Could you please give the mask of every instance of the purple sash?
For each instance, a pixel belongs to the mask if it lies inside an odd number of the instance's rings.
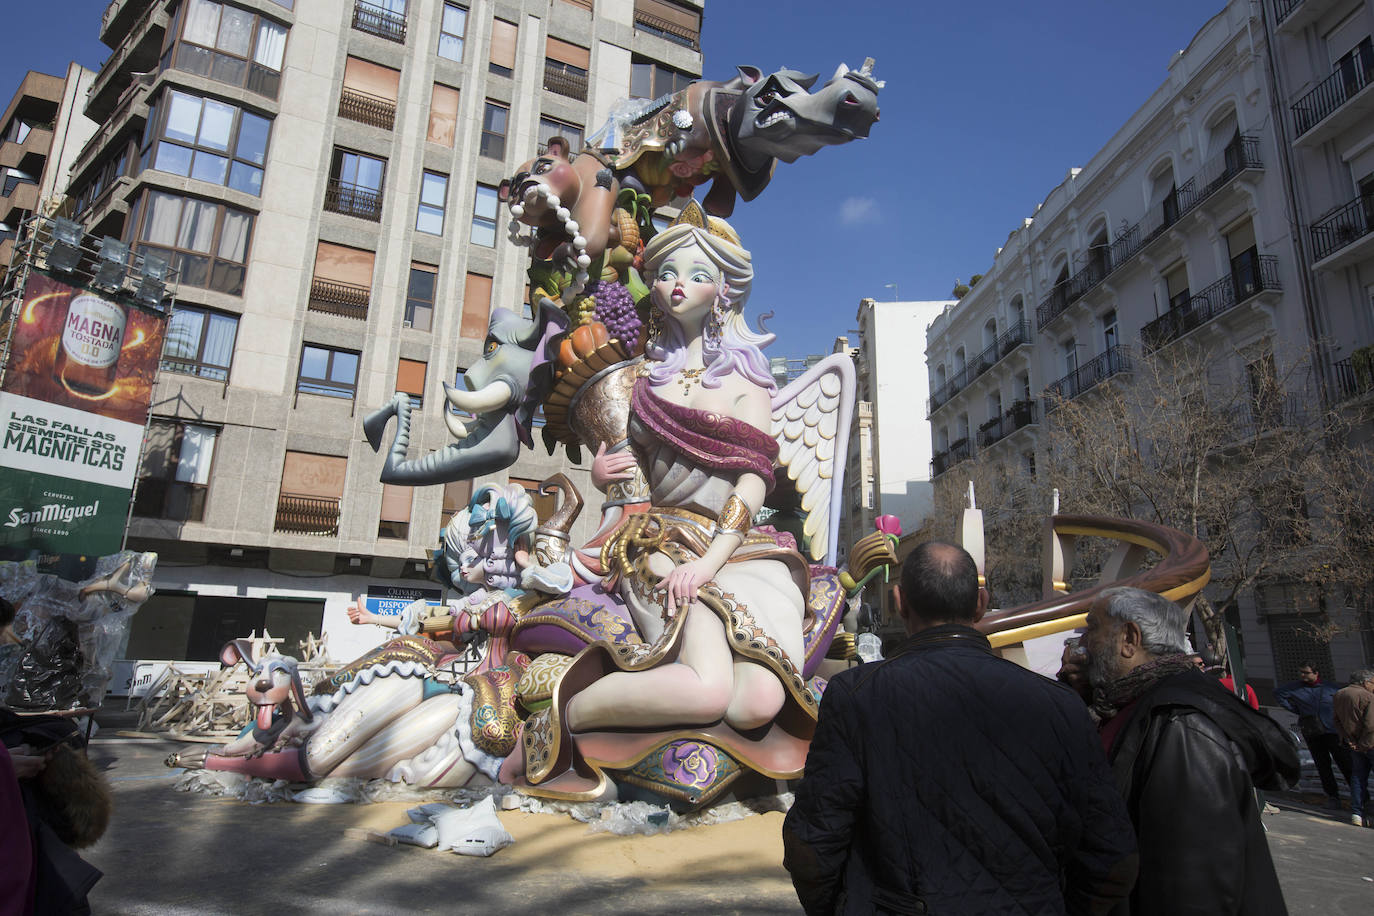
[[[641,422],[667,443],[705,468],[755,473],[762,477],[771,491],[774,483],[773,468],[780,446],[771,435],[741,420],[676,404],[659,397],[651,391],[648,379],[642,377],[636,380],[632,395],[632,410]]]

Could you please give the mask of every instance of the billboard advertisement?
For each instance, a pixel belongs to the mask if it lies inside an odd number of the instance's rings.
[[[119,550],[163,341],[164,315],[135,306],[125,299],[70,284],[34,270],[28,276],[11,343],[11,357],[0,391],[0,547],[13,551],[37,550],[45,554],[105,555]]]

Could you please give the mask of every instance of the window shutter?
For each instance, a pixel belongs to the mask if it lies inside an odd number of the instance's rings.
[[[410,522],[413,487],[383,484],[383,491],[380,515],[380,521],[399,522]]]
[[[515,68],[517,37],[517,28],[515,24],[499,19],[494,19],[492,29],[490,63],[513,70]]]
[[[553,60],[584,70],[590,70],[590,50],[549,36],[546,41],[546,57]]]
[[[424,392],[427,363],[412,360],[399,359],[396,380],[396,390],[423,398]]]
[[[463,307],[460,330],[460,336],[469,339],[484,340],[487,334],[492,288],[492,277],[468,272],[465,282]]]
[[[317,253],[314,272],[314,277],[335,282],[370,288],[372,280],[375,258],[373,252],[321,241],[317,243]]]
[[[346,458],[288,451],[285,456],[281,490],[285,494],[338,499],[343,495],[346,472]]]
[[[690,33],[690,37],[696,38],[700,30],[700,13],[662,0],[635,0],[634,9],[636,16],[643,15],[665,21],[680,30]]]
[[[459,103],[459,90],[437,83],[433,85],[427,137],[429,141],[448,147],[453,147],[455,143]]]
[[[343,83],[344,88],[382,98],[394,104],[398,98],[400,71],[354,57],[349,56],[346,61]]]

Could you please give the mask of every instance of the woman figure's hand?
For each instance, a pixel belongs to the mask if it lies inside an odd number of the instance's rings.
[[[364,607],[364,599],[360,596],[354,604],[347,607],[347,614],[350,622],[356,625],[375,623],[375,615]]]
[[[597,451],[592,461],[591,472],[592,483],[600,491],[604,492],[612,482],[619,480],[633,479],[636,460],[632,453],[627,449],[610,454],[606,454],[606,443],[599,443]]]
[[[658,585],[657,589],[665,592],[665,618],[669,619],[679,612],[686,610],[697,597],[699,589],[712,580],[721,567],[707,558],[701,558],[675,567]]]

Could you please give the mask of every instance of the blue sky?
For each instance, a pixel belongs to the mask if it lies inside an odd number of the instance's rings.
[[[1169,61],[1225,0],[985,0],[979,3],[935,3],[928,0],[711,0],[706,8],[703,42],[706,78],[727,79],[737,64],[753,64],[767,71],[785,66],[829,76],[840,61],[857,68],[865,56],[877,58],[876,75],[888,83],[880,95],[881,118],[869,138],[779,167],[771,185],[752,203],[740,205],[731,221],[755,256],[757,275],[748,313],[775,312],[768,326],[780,337],[768,354],[793,356],[828,351],[835,337],[852,328],[859,298],[893,299],[893,282],[902,299],[946,299],[955,281],[986,271],[997,248],[1072,167],[1085,163],[1165,79]],[[96,38],[105,0],[7,0],[0,40],[0,92],[7,98],[28,68],[62,74],[69,59],[96,68],[109,51]]]

